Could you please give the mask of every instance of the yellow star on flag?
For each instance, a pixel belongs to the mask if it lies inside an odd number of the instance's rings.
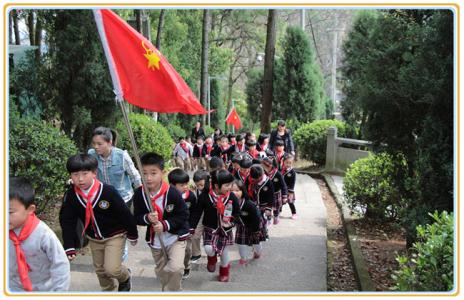
[[[146,47],[145,46],[143,40],[142,42],[142,46],[145,50],[146,52],[144,55],[145,57],[148,61],[148,66],[146,66],[150,69],[155,70],[155,68],[159,70],[159,63],[160,59],[156,52]]]

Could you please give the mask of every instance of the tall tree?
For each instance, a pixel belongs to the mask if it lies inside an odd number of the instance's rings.
[[[211,19],[211,14],[209,9],[205,9],[203,13],[203,28],[202,32],[201,63],[201,81],[200,96],[200,100],[204,107],[207,107],[208,78],[209,76],[208,68],[209,46],[209,35]],[[207,123],[206,122],[206,115],[203,115],[203,124]]]
[[[36,45],[35,40],[35,15],[34,17],[35,13],[34,10],[28,10],[26,13],[26,22],[28,30],[29,35],[30,45],[32,46]]]
[[[261,121],[260,127],[262,132],[270,132],[271,128],[272,108],[273,82],[273,72],[274,60],[276,37],[276,27],[277,11],[273,9],[269,10],[267,28],[267,32],[264,63],[263,90],[262,108]]]
[[[13,19],[11,13],[8,16],[8,28],[9,32],[8,37],[9,37],[8,44],[11,45],[13,44]]]
[[[278,98],[280,118],[287,119],[294,119],[300,122],[310,122],[318,118],[325,117],[325,101],[326,99],[323,84],[323,77],[318,65],[316,64],[314,55],[307,36],[301,28],[297,27],[288,27],[283,44],[284,51],[283,64],[283,78],[279,87],[279,93],[280,97]]]
[[[21,41],[20,37],[18,21],[19,18],[17,10],[14,10],[14,8],[11,12],[13,24],[13,28],[15,39],[15,45],[19,45],[21,44],[20,39]]]
[[[161,50],[161,37],[162,31],[164,24],[165,9],[162,9],[160,12],[158,25],[157,29],[156,42],[155,46],[160,52]]]

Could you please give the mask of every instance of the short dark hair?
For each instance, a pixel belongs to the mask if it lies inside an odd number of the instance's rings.
[[[280,126],[285,126],[286,124],[284,120],[278,120],[277,125]]]
[[[112,142],[113,146],[116,146],[117,136],[118,135],[116,131],[112,129],[105,127],[100,126],[100,127],[95,128],[92,134],[92,137],[99,135],[100,136],[108,143]]]
[[[9,200],[17,199],[22,204],[27,208],[31,205],[35,204],[35,192],[30,182],[23,177],[10,177],[9,182]]]
[[[98,167],[98,162],[96,158],[87,154],[78,154],[70,157],[67,161],[66,167],[68,172],[70,173],[82,171],[96,171]]]
[[[209,177],[209,173],[204,170],[197,170],[193,175],[193,180],[194,182],[198,182],[202,180],[208,181]]]
[[[263,133],[259,135],[258,140],[258,144],[262,144],[264,141],[266,139],[270,137],[270,135],[265,133]]]
[[[140,159],[142,166],[145,165],[153,165],[157,166],[160,170],[164,170],[164,158],[160,155],[156,153],[152,152],[150,152],[143,154]]]
[[[247,158],[242,159],[240,162],[240,167],[243,168],[247,168],[247,169],[251,167],[253,163],[252,159],[251,159],[247,157]]]
[[[275,158],[273,157],[265,156],[267,157],[262,158],[261,162],[266,165],[269,166],[271,166],[275,168],[277,167],[277,163]]]
[[[220,169],[224,167],[224,162],[221,158],[217,157],[212,157],[210,161],[209,162],[209,166],[211,170],[212,171]]]
[[[238,134],[236,137],[236,141],[240,141],[244,140],[244,136],[242,134]]]
[[[263,174],[264,176],[264,171],[263,167],[259,164],[255,164],[251,166],[250,171],[250,177],[255,180],[260,178]]]
[[[240,162],[243,158],[242,154],[237,152],[235,153],[233,153],[231,159],[232,163],[240,163]]]
[[[248,147],[255,146],[256,146],[256,142],[253,140],[248,140],[247,139],[246,144]]]
[[[188,183],[190,178],[189,177],[188,173],[183,170],[184,169],[177,168],[168,173],[168,178],[169,184],[175,185],[178,184]]]
[[[280,146],[285,146],[284,142],[281,138],[277,138],[275,142],[275,147]]]
[[[229,140],[232,138],[236,138],[236,134],[232,133],[229,133],[228,136]]]
[[[235,179],[233,175],[228,171],[223,169],[218,169],[220,170],[213,171],[211,174],[211,179],[212,187],[214,187],[214,185],[218,185],[219,188],[221,188],[223,184],[225,184],[233,182]]]
[[[294,156],[293,155],[289,153],[285,153],[283,159],[284,161],[288,159],[294,159]]]

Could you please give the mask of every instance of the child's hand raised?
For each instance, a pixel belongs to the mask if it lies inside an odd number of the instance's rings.
[[[70,255],[67,256],[67,257],[69,261],[71,261],[75,259],[76,257],[76,255],[74,254]]]
[[[159,233],[162,232],[163,232],[164,228],[161,222],[156,223],[153,227],[154,231]]]

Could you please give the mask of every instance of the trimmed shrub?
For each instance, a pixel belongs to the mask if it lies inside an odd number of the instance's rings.
[[[401,196],[399,187],[394,179],[400,168],[407,168],[405,158],[400,155],[394,157],[385,153],[373,155],[369,155],[368,157],[357,160],[349,167],[345,175],[344,182],[344,195],[348,205],[353,211],[361,211],[367,218],[384,219],[389,219],[394,220],[398,218],[404,204]]]
[[[417,226],[418,241],[412,245],[412,253],[409,257],[405,256],[399,256],[395,259],[399,262],[399,269],[392,277],[395,281],[394,290],[405,291],[449,291],[453,289],[454,245],[454,220],[453,213],[449,214],[444,210],[440,215],[436,210],[433,214],[428,214],[433,218],[434,223],[423,226]]]
[[[325,164],[327,136],[327,129],[332,126],[336,126],[338,130],[338,136],[345,136],[345,125],[343,122],[336,120],[320,120],[309,123],[303,125],[295,131],[293,138],[299,151],[299,157],[310,160],[316,164],[321,166]]]
[[[170,125],[166,127],[167,130],[169,134],[176,143],[179,139],[181,137],[185,138],[187,135],[185,130],[183,129],[178,125],[174,124],[170,124]]]
[[[174,142],[166,128],[161,124],[155,121],[150,117],[143,114],[137,114],[131,113],[129,115],[129,119],[137,145],[138,150],[140,155],[147,152],[155,152],[163,156],[166,161],[171,158]],[[122,120],[117,123],[116,127],[115,127],[119,134],[118,141],[118,147],[126,150],[133,155],[133,151],[126,127]]]
[[[78,150],[73,142],[56,128],[38,119],[25,118],[21,119],[16,116],[12,116],[15,122],[10,122],[9,141],[9,158],[10,176],[22,176],[28,179],[34,187],[36,194],[37,213],[41,213],[63,194],[67,180],[69,175],[66,169],[66,161],[72,155],[76,154]]]

